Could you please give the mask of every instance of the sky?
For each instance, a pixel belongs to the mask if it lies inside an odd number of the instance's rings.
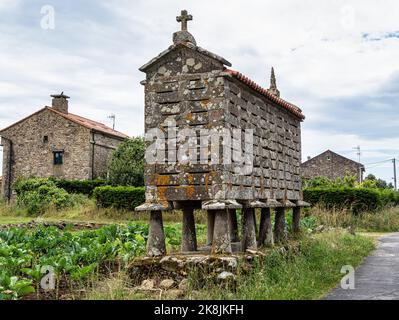
[[[393,175],[392,162],[375,163],[399,156],[399,59],[399,0],[346,0],[314,1],[308,0],[252,1],[234,0],[227,1],[209,0],[70,0],[0,0],[0,129],[5,127],[51,103],[50,94],[64,92],[70,96],[70,112],[112,125],[109,115],[116,114],[116,129],[132,136],[144,134],[144,91],[139,82],[146,76],[137,69],[172,44],[172,34],[180,29],[175,17],[185,8],[195,17],[189,24],[189,30],[195,37],[198,45],[225,58],[233,64],[232,68],[243,73],[264,87],[269,87],[270,67],[275,66],[277,84],[283,98],[301,107],[307,119],[302,123],[302,155],[303,161],[329,149],[355,160],[359,159],[353,147],[361,146],[361,161],[366,167],[366,174],[372,173],[391,183]],[[54,20],[50,18],[53,10]]]

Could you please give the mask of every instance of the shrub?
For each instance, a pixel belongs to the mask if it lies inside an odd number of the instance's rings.
[[[109,186],[104,186],[95,188],[93,194],[96,200],[97,205],[101,207],[111,207],[119,209],[133,210],[145,201],[145,187],[131,187],[121,186],[117,187]]]
[[[383,190],[378,189],[358,188],[338,188],[336,187],[324,188],[318,187],[320,188],[310,188],[304,189],[304,200],[314,205],[319,203],[329,209],[349,208],[355,213],[366,211],[373,211],[388,206],[399,204],[399,194],[392,190],[387,189]]]
[[[65,190],[69,193],[76,194],[83,194],[88,196],[92,196],[93,192],[93,191],[96,187],[103,186],[107,185],[107,184],[106,180],[97,179],[95,180],[74,180],[56,179],[52,178],[50,179],[54,182],[56,186]]]
[[[36,215],[44,213],[48,208],[53,207],[57,210],[74,206],[85,201],[81,196],[76,195],[72,195],[63,189],[56,186],[55,182],[48,179],[38,178],[29,178],[31,179],[21,180],[15,184],[14,189],[17,194],[17,205],[26,209],[29,215]]]

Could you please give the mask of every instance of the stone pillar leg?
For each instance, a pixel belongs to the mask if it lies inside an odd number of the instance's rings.
[[[242,250],[245,252],[246,249],[250,249],[257,250],[256,235],[255,214],[255,212],[253,208],[243,208],[243,227],[242,246]]]
[[[231,242],[238,242],[239,240],[238,229],[238,225],[237,218],[236,209],[229,209],[228,212],[228,217],[229,227]]]
[[[273,245],[274,242],[273,235],[271,216],[271,209],[269,208],[262,208],[261,211],[259,235],[258,246],[262,246],[266,245],[267,246]]]
[[[214,232],[215,214],[215,212],[210,210],[208,210],[207,213],[207,245],[212,245]]]
[[[162,211],[151,211],[150,216],[150,222],[148,239],[147,244],[147,255],[152,257],[157,256],[161,256],[166,254],[166,250],[164,230],[163,226]]]
[[[285,241],[287,236],[286,232],[285,213],[285,208],[283,207],[279,207],[277,208],[276,209],[275,221],[274,232],[274,236],[275,242],[280,242]]]
[[[293,210],[293,233],[297,234],[300,233],[300,223],[301,207],[294,207]]]
[[[197,244],[196,233],[194,215],[194,210],[192,207],[188,207],[183,209],[183,213],[182,236],[182,251],[185,252],[196,251],[197,249]]]
[[[214,210],[214,217],[215,215],[214,224],[214,231],[212,247],[212,254],[228,254],[232,253],[232,249],[231,245],[230,234],[228,224],[228,215],[227,210]]]

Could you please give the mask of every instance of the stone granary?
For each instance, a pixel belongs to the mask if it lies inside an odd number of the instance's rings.
[[[302,201],[300,174],[301,152],[301,136],[300,123],[305,119],[300,108],[280,98],[273,69],[269,89],[265,89],[238,72],[228,68],[232,66],[227,60],[198,46],[194,38],[187,30],[187,23],[193,17],[183,10],[177,19],[182,25],[181,31],[173,34],[173,45],[139,69],[147,75],[142,83],[145,88],[145,126],[147,145],[145,172],[146,202],[135,210],[150,211],[150,232],[147,247],[148,256],[165,255],[165,244],[162,217],[162,211],[176,209],[183,210],[182,252],[197,251],[194,215],[194,209],[202,209],[208,212],[207,234],[212,253],[230,253],[237,248],[243,251],[272,242],[271,207],[276,209],[274,239],[278,241],[286,237],[285,212],[286,208],[293,208],[294,230],[299,231],[300,208],[308,204]],[[241,242],[239,237],[236,209],[242,209],[243,229]],[[256,230],[255,211],[258,207],[262,210],[258,237]]]
[[[308,158],[308,160],[301,164],[301,174],[304,179],[309,179],[321,176],[327,177],[333,180],[339,178],[343,178],[348,175],[356,177],[360,183],[363,179],[363,174],[365,170],[364,165],[360,163],[347,158],[334,152],[330,150],[328,150],[312,158]]]
[[[3,179],[1,194],[10,200],[12,193],[12,185],[17,179],[34,176],[39,177],[54,177],[66,179],[92,179],[106,176],[108,158],[113,150],[128,136],[110,128],[101,123],[70,113],[68,109],[68,96],[61,94],[52,96],[52,106],[43,108],[23,119],[0,131],[1,141],[3,148]]]

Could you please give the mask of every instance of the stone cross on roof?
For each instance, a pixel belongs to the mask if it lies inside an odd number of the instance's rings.
[[[180,22],[181,24],[181,31],[187,31],[187,22],[193,20],[193,16],[188,14],[187,10],[182,10],[181,13],[181,15],[176,17],[177,22]]]

